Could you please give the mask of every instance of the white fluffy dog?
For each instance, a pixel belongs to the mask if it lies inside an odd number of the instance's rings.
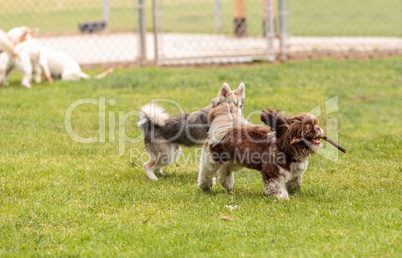
[[[23,77],[21,85],[31,88],[32,72],[36,82],[40,82],[42,71],[46,81],[52,81],[45,56],[41,52],[41,46],[33,37],[37,30],[32,30],[27,27],[18,27],[11,30],[6,34],[2,31],[0,45],[7,50],[0,53],[0,85],[4,85],[8,77],[12,70],[16,70],[21,72]]]
[[[33,31],[37,32],[37,30],[32,30],[25,26],[23,27],[15,28],[9,31],[8,34],[14,42],[22,43],[20,42],[24,41],[35,49],[38,45],[40,47],[39,50],[41,59],[35,64],[32,65],[40,65],[42,71],[48,70],[53,78],[58,78],[67,81],[75,81],[81,79],[89,79],[92,77],[82,71],[80,66],[72,57],[65,53],[58,50],[53,49],[41,46],[34,38],[35,33],[30,33]],[[114,70],[111,68],[106,71],[102,73],[93,77],[98,79],[106,76]],[[23,35],[27,33],[25,32],[30,30],[29,37],[23,38]],[[45,72],[45,78],[51,80],[50,76],[47,76]]]
[[[91,76],[83,72],[77,62],[70,56],[60,51],[49,48],[43,47],[34,37],[38,29],[33,30],[25,26],[14,28],[7,33],[7,36],[4,35],[4,31],[0,39],[0,46],[8,51],[3,51],[0,55],[0,85],[4,84],[10,72],[14,69],[20,71],[23,75],[22,85],[26,87],[31,87],[32,72],[36,82],[40,82],[42,72],[46,81],[51,82],[53,77],[68,81],[73,81],[81,79],[90,79]],[[93,77],[98,79],[106,76],[114,70],[110,68],[106,71]]]

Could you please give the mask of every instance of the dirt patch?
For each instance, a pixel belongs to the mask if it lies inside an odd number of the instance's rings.
[[[366,100],[370,100],[378,98],[380,96],[370,95],[368,96],[357,96],[353,98],[350,99],[350,101],[354,102],[358,102]]]

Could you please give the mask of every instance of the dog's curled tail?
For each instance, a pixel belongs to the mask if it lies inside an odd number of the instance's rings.
[[[152,123],[159,126],[164,126],[166,121],[169,117],[169,114],[166,113],[164,108],[161,107],[153,103],[151,103],[142,107],[140,112],[140,116],[139,120],[137,124],[138,126],[142,126],[148,122]]]

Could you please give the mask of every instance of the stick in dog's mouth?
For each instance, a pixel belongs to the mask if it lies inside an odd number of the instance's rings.
[[[335,142],[330,139],[326,136],[325,135],[321,137],[323,139],[338,149],[344,153],[346,153],[346,150]]]

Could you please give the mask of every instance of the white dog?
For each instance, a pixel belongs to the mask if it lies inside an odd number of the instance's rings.
[[[48,48],[42,48],[42,53],[46,59],[52,78],[59,78],[66,81],[74,81],[82,79],[90,79],[91,76],[83,72],[82,72],[81,68],[77,62],[70,56],[60,51]],[[111,68],[102,73],[93,77],[99,79],[105,77],[114,70]]]
[[[47,66],[50,73],[53,78],[59,78],[66,81],[75,81],[81,79],[89,79],[92,77],[82,71],[79,65],[72,57],[65,53],[57,50],[41,46],[39,51],[40,53],[40,57],[44,58],[37,63],[41,66],[41,70],[44,71]],[[8,34],[14,42],[19,40],[19,43],[25,39],[28,43],[34,45],[38,45],[38,41],[34,39],[34,35],[36,34],[37,30],[32,30],[27,27],[19,27],[9,31]],[[106,76],[114,70],[110,68],[106,71],[102,73],[95,76],[94,78],[102,78]],[[24,38],[23,35],[27,33],[25,32],[28,31],[29,36]],[[46,73],[45,76],[46,79]]]
[[[3,32],[0,38],[0,45],[7,51],[3,51],[0,55],[0,85],[4,85],[8,76],[12,70],[17,70],[21,72],[23,77],[22,82],[23,86],[30,88],[31,86],[32,73],[34,74],[36,82],[40,82],[42,71],[47,81],[51,82],[51,78],[47,62],[43,54],[41,54],[41,46],[33,37],[37,30],[31,30],[27,27],[18,27],[11,30],[6,34]]]
[[[28,54],[24,51],[22,49],[18,50],[16,49],[14,44],[12,38],[3,31],[0,31],[0,45],[2,50],[0,54],[0,86],[4,85],[9,73],[14,69],[18,69],[23,75],[22,85],[26,87],[30,87],[30,83],[32,75],[32,67],[30,58]]]
[[[34,38],[37,31],[37,29],[33,30],[25,26],[14,28],[8,32],[8,38],[14,46],[14,50],[20,57],[19,59],[15,59],[16,55],[4,55],[0,56],[0,82],[5,83],[9,73],[15,68],[23,73],[23,80],[22,84],[26,87],[30,87],[32,72],[34,73],[36,82],[40,82],[42,71],[46,81],[51,82],[53,77],[68,81],[73,81],[81,79],[89,79],[92,77],[82,71],[78,63],[70,56],[60,51],[44,47]],[[110,68],[106,71],[93,77],[98,79],[106,76],[114,70]]]

